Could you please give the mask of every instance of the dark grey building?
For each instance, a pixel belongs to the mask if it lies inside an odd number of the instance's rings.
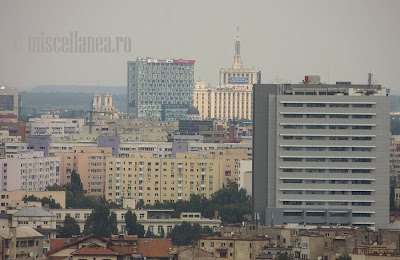
[[[291,223],[325,225],[367,226],[371,228],[386,228],[389,223],[389,151],[390,137],[389,114],[389,90],[377,85],[353,85],[349,82],[338,82],[334,84],[255,84],[253,90],[254,129],[253,134],[253,214],[255,220],[268,225]]]
[[[128,61],[128,115],[132,118],[151,119],[167,121],[171,120],[184,119],[187,111],[191,106],[193,102],[194,74],[194,60],[160,60],[149,58],[138,58],[137,61]]]

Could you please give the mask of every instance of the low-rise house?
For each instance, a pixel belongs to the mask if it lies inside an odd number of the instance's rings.
[[[294,250],[295,258],[308,259],[318,259],[318,257],[322,257],[322,253],[325,245],[325,240],[324,236],[320,235],[321,234],[305,231],[299,234],[295,239],[295,246]]]
[[[50,251],[46,253],[48,260],[55,260],[68,258],[74,260],[79,259],[83,259],[87,260],[96,259],[127,260],[138,260],[149,259],[169,260],[174,256],[172,250],[172,240],[168,239],[156,238],[152,239],[146,238],[138,238],[137,236],[119,235],[114,235],[109,238],[98,237],[92,234],[87,236],[79,238],[64,241],[64,244],[59,243],[61,240],[56,243],[50,243],[55,246]]]
[[[26,206],[28,207],[23,207],[18,211],[12,214],[12,226],[27,226],[37,230],[44,236],[44,240],[47,241],[52,238],[55,238],[57,230],[56,227],[55,215],[47,211],[37,207],[33,206]]]
[[[232,236],[228,237],[218,236],[202,236],[199,241],[200,248],[213,254],[215,258],[240,259],[256,259],[256,256],[260,254],[265,246],[269,246],[270,239],[264,236]]]
[[[119,254],[116,252],[110,249],[104,247],[95,243],[81,248],[71,253],[72,257],[72,260],[90,260],[98,258],[103,259],[113,260],[117,260],[117,258]]]
[[[192,259],[201,260],[213,260],[215,259],[212,253],[206,251],[197,247],[193,246],[180,246],[173,249],[174,255],[174,260],[194,260]]]
[[[264,246],[260,254],[256,256],[256,259],[274,259],[280,254],[285,254],[291,258],[294,258],[294,254],[293,249],[292,247],[276,247]]]

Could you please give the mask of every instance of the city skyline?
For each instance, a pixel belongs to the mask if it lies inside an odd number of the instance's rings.
[[[331,2],[309,1],[269,2],[251,1],[186,3],[181,1],[159,2],[127,2],[123,5],[111,7],[107,2],[96,2],[96,11],[92,12],[93,2],[81,3],[75,2],[61,3],[56,7],[52,2],[44,1],[23,4],[6,1],[0,11],[0,27],[3,35],[0,53],[3,58],[0,62],[0,83],[8,86],[26,90],[38,85],[91,85],[126,86],[126,62],[141,57],[196,59],[195,78],[205,80],[206,85],[217,86],[220,67],[232,67],[237,25],[240,26],[241,50],[243,66],[262,71],[263,82],[300,82],[304,75],[320,74],[322,82],[349,81],[356,83],[367,83],[367,72],[372,72],[376,81],[394,92],[400,91],[395,85],[398,55],[396,48],[400,42],[400,34],[394,29],[400,20],[396,13],[400,4],[395,1],[377,2],[373,1]],[[29,37],[45,36],[62,37],[72,32],[89,37],[128,37],[131,41],[131,52],[107,53],[30,53],[27,47]],[[108,15],[106,22],[103,15]]]

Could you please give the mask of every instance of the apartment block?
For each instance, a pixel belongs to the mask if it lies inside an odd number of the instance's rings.
[[[207,150],[206,157],[212,159],[219,159],[221,168],[220,181],[223,185],[227,185],[229,181],[233,181],[237,183],[239,182],[239,178],[240,162],[243,160],[247,160],[252,158],[249,156],[246,149],[224,149],[222,150]]]
[[[194,60],[164,60],[148,58],[139,58],[135,61],[128,61],[128,115],[133,118],[146,119],[154,119],[168,121],[185,118],[187,110],[190,108],[193,101],[194,75]]]
[[[351,82],[338,82],[334,84],[309,84],[306,80],[304,84],[256,84],[254,91],[254,106],[253,159],[253,202],[255,219],[267,225],[275,224],[296,223],[308,224],[366,226],[372,228],[386,228],[389,222],[389,160],[390,144],[389,103],[388,90],[378,85],[351,84]]]
[[[142,200],[146,203],[153,204],[157,201],[165,202],[183,200],[188,200],[192,194],[199,194],[204,197],[210,198],[211,194],[221,188],[220,177],[220,160],[216,159],[199,159],[197,154],[182,153],[178,153],[175,159],[171,158],[153,158],[152,154],[146,155],[137,155],[133,158],[108,158],[106,169],[106,199],[116,201],[121,198],[135,198],[137,201]]]
[[[0,131],[2,131],[4,130],[8,132],[9,136],[13,136],[17,138],[20,137],[23,143],[26,139],[26,123],[22,122],[0,122]]]
[[[33,152],[29,151],[16,154],[13,154],[13,158],[0,159],[0,190],[3,191],[23,190],[28,191],[44,191],[48,185],[60,184],[59,167],[60,160],[59,157],[45,157],[43,152]]]
[[[30,135],[50,135],[52,138],[52,140],[64,140],[68,135],[73,134],[77,134],[81,133],[84,123],[84,119],[75,119],[59,118],[59,115],[54,114],[52,115],[46,114],[41,116],[41,118],[30,118],[29,123]]]
[[[60,175],[61,183],[64,184],[70,182],[71,174],[74,169],[80,176],[83,187],[84,194],[91,196],[104,196],[105,192],[106,174],[106,162],[108,157],[112,157],[112,147],[102,147],[80,146],[74,146],[71,152],[67,152],[55,153],[60,159]]]

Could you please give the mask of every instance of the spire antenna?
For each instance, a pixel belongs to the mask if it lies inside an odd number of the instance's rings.
[[[235,52],[233,68],[236,69],[241,69],[242,67],[242,63],[240,53],[240,43],[239,30],[239,26],[237,26],[237,35],[235,45]]]

